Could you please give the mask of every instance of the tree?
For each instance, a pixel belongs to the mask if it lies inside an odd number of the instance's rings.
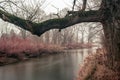
[[[115,61],[120,61],[120,0],[102,0],[101,5],[99,9],[100,10],[91,10],[87,11],[84,9],[77,11],[68,11],[68,13],[64,18],[60,18],[50,19],[42,22],[36,23],[29,20],[26,20],[22,18],[16,16],[4,11],[1,8],[0,11],[0,18],[3,19],[3,20],[16,25],[22,28],[31,32],[31,33],[39,36],[45,32],[51,29],[63,29],[67,27],[69,27],[76,24],[84,22],[100,22],[103,26],[103,28],[106,40],[108,44],[107,43],[106,48],[109,54],[112,55],[112,59],[117,60]],[[82,5],[85,6],[86,6],[86,4]],[[88,0],[84,0],[82,1],[86,1]]]
[[[97,39],[97,41],[100,41],[98,39],[100,39],[102,32],[102,27],[100,23],[97,24],[93,23],[92,24],[88,24],[89,28],[88,26],[87,36],[88,40],[87,38],[88,42],[88,43],[92,43],[93,40]]]

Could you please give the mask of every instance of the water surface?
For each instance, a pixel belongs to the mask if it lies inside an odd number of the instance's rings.
[[[65,53],[54,55],[43,57],[38,59],[34,59],[26,62],[10,65],[5,66],[1,67],[0,68],[0,80],[75,80],[76,76],[77,77],[80,65],[81,64],[82,64],[84,58],[88,55],[91,50],[85,49],[81,50],[66,50]]]

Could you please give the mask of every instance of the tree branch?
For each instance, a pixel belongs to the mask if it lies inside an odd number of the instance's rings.
[[[74,8],[76,4],[76,0],[74,0],[73,3],[72,11],[74,11]]]
[[[86,8],[87,0],[83,0],[82,10],[85,10]]]
[[[18,26],[19,27],[20,27],[31,32],[31,33],[39,36],[45,32],[51,29],[63,29],[67,27],[71,26],[78,23],[85,22],[100,22],[102,21],[101,14],[98,14],[101,12],[97,11],[86,11],[78,12],[80,11],[76,12],[78,11],[73,12],[74,14],[75,15],[70,15],[66,17],[62,18],[51,19],[40,23],[36,23],[31,21],[20,18],[9,13],[5,12],[1,10],[0,11],[0,18],[3,19],[3,20]]]

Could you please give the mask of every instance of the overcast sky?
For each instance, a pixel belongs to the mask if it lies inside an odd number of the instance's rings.
[[[42,9],[48,14],[52,12],[53,13],[53,12],[56,13],[57,12],[57,9],[56,8],[58,8],[59,10],[62,10],[64,8],[68,7],[68,8],[71,8],[73,0],[46,0],[46,2],[44,3],[44,5],[42,6]],[[57,7],[55,8],[55,7]]]

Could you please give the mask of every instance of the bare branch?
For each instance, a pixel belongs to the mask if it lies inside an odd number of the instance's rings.
[[[56,15],[59,19],[60,17],[60,16],[58,12],[59,12],[59,8],[58,8],[53,5],[51,6],[57,10],[57,13],[52,15]]]
[[[52,19],[39,23],[32,22],[28,20],[23,19],[18,17],[5,12],[1,10],[0,11],[0,18],[3,19],[3,20],[18,26],[24,29],[29,31],[33,34],[38,35],[40,35],[47,31],[51,29],[63,29],[67,27],[71,26],[78,23],[85,22],[98,22],[102,21],[102,17],[101,19],[100,15],[98,11],[83,11],[78,13],[76,12],[77,14],[76,15],[72,15],[64,18],[60,18]]]
[[[0,4],[5,3],[10,3],[14,5],[20,9],[21,9],[25,11],[26,10],[20,7],[15,3],[10,0],[4,0],[6,1],[1,1]]]
[[[57,13],[52,15],[56,15],[59,19],[60,17],[59,13]]]
[[[76,0],[74,0],[73,3],[72,11],[74,11],[75,3],[76,5]]]
[[[82,10],[84,11],[86,8],[87,0],[83,0]]]

